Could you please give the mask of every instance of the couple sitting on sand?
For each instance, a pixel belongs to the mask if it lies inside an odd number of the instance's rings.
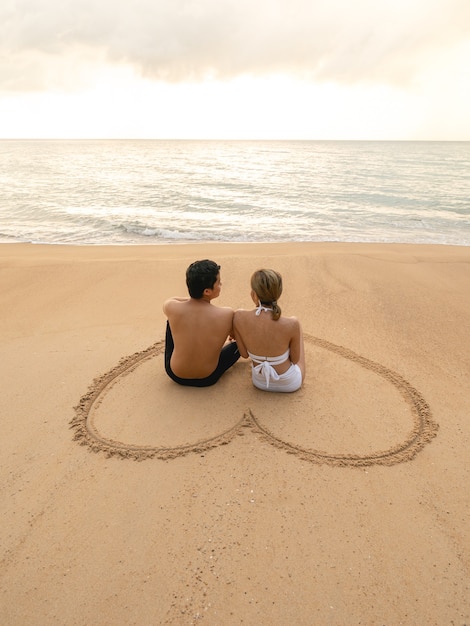
[[[293,392],[301,387],[305,374],[305,359],[302,330],[299,321],[294,317],[281,317],[281,310],[277,302],[282,292],[282,277],[275,270],[263,269],[256,271],[251,278],[251,296],[256,306],[252,311],[212,306],[211,301],[219,296],[221,289],[220,266],[210,259],[193,262],[187,269],[186,276],[189,297],[173,297],[164,303],[163,310],[168,319],[166,331],[165,352],[165,369],[170,378],[181,385],[203,387],[215,384],[226,370],[230,368],[241,356],[252,360],[252,380],[255,387],[271,392]]]

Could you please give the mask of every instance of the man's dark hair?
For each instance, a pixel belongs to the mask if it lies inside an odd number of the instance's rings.
[[[206,259],[192,263],[187,269],[186,274],[186,282],[190,296],[195,299],[199,299],[202,298],[205,288],[212,289],[217,279],[221,267],[213,261]]]

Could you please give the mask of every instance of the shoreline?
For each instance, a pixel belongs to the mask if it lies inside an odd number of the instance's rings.
[[[168,240],[168,241],[129,243],[98,243],[46,242],[0,241],[0,246],[43,246],[81,248],[81,247],[90,248],[136,247],[185,246],[254,246],[262,245],[267,246],[292,246],[303,245],[314,246],[335,245],[358,246],[437,246],[442,247],[465,248],[470,247],[469,243],[413,242],[381,241],[356,241],[332,240],[310,241],[221,241],[214,240],[196,241],[190,241]]]
[[[3,435],[0,443],[3,547],[0,620],[12,626],[38,623],[76,626],[95,623],[144,624],[289,624],[424,623],[437,626],[470,621],[468,579],[470,531],[467,523],[470,437],[468,383],[470,376],[470,247],[457,245],[324,242],[216,243],[118,245],[0,244],[0,327]],[[249,277],[256,267],[273,267],[283,275],[284,289],[280,303],[283,314],[298,316],[306,339],[307,377],[301,391],[282,397],[252,388],[248,361],[240,360],[212,389],[180,388],[164,374],[162,351],[165,322],[161,303],[171,295],[186,295],[184,271],[195,258],[212,258],[221,265],[222,293],[214,305],[250,308]]]

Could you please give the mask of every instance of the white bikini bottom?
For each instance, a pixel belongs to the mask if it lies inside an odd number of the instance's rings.
[[[276,375],[276,377],[273,375],[269,376],[269,382],[265,374],[265,373],[255,366],[252,365],[252,379],[253,385],[259,389],[274,392],[293,392],[299,389],[302,384],[302,376],[300,368],[297,364],[291,364],[290,368],[285,373],[279,374],[272,368]]]

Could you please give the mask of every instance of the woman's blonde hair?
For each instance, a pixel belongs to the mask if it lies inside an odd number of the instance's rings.
[[[280,274],[274,270],[268,269],[259,269],[252,274],[251,281],[251,287],[258,297],[261,304],[273,308],[272,317],[273,320],[278,320],[281,315],[281,310],[277,302],[282,293],[282,278]]]

